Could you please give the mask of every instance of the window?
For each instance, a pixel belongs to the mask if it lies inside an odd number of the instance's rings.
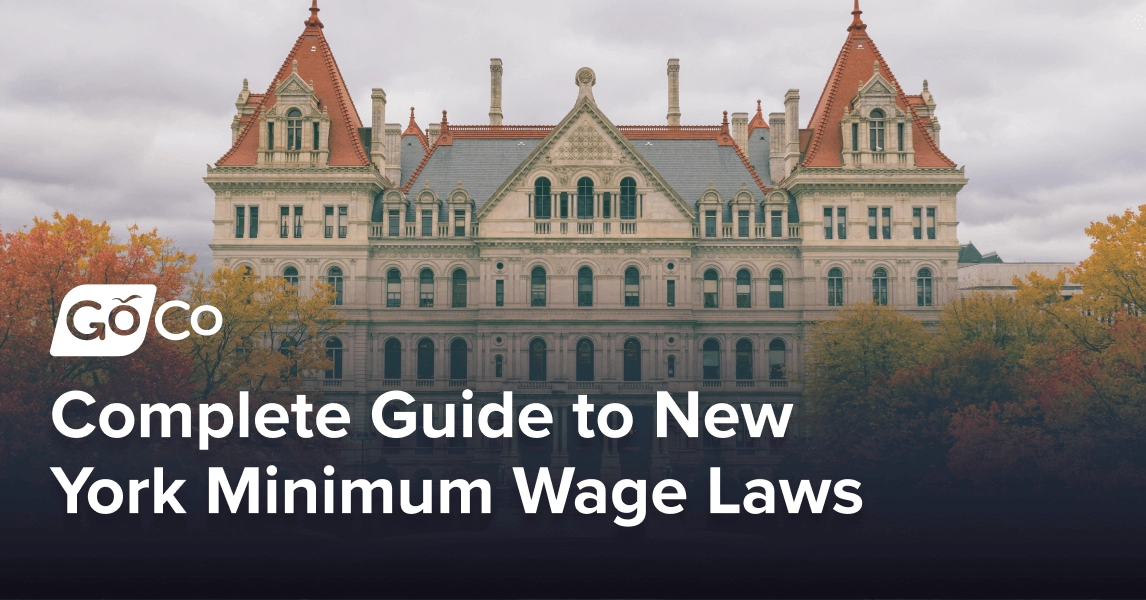
[[[786,375],[786,344],[782,339],[776,338],[771,341],[769,345],[769,376],[771,380],[785,379]]]
[[[719,343],[714,339],[707,339],[702,346],[702,377],[706,380],[720,380],[720,350]]]
[[[235,206],[235,238],[243,238],[246,229],[245,220],[245,206]]]
[[[576,381],[594,381],[594,349],[591,340],[587,339],[582,339],[577,343],[576,350]]]
[[[495,306],[500,307],[504,306],[504,296],[505,290],[504,285],[505,281],[500,279],[495,281]]]
[[[401,378],[401,344],[396,338],[390,338],[385,342],[383,356],[383,378],[390,380],[397,380]]]
[[[716,210],[710,210],[705,212],[705,237],[713,238],[717,236],[717,229]]]
[[[547,381],[547,350],[545,342],[541,339],[535,339],[530,343],[529,350],[530,354],[529,361],[529,381]]]
[[[627,307],[636,307],[640,306],[640,276],[637,267],[628,267],[625,272],[624,277],[624,305]]]
[[[676,359],[675,355],[669,355],[667,361],[667,378],[675,378],[676,364]]]
[[[858,140],[859,138],[859,128],[858,123],[852,123],[852,151],[857,153],[859,144]]]
[[[251,266],[247,265],[244,265],[241,267],[242,271],[242,279],[245,281],[255,278],[254,272]]]
[[[303,206],[294,206],[293,213],[294,218],[293,221],[293,238],[301,238],[303,233]]]
[[[293,266],[287,266],[283,271],[283,277],[288,288],[297,288],[299,284],[299,274],[297,268]]]
[[[569,209],[569,194],[566,192],[561,192],[559,198],[559,204],[560,218],[564,219],[568,218],[569,212],[568,207]]]
[[[290,224],[290,208],[287,206],[280,206],[280,238],[286,238],[289,236]]]
[[[872,281],[872,299],[875,304],[881,306],[887,306],[888,302],[888,275],[886,269],[880,267],[873,270]]]
[[[612,194],[609,192],[602,192],[601,215],[603,219],[609,219],[612,215],[611,204]]]
[[[847,209],[844,207],[837,207],[837,227],[838,239],[842,240],[847,239]]]
[[[348,206],[338,206],[338,238],[346,238],[348,230]]]
[[[337,307],[343,304],[343,273],[340,267],[335,266],[328,269],[328,284],[332,287],[335,294],[334,303]]]
[[[580,307],[591,307],[593,304],[593,273],[589,267],[585,266],[578,269],[577,282],[577,305]]]
[[[675,288],[676,280],[668,280],[666,283],[666,305],[669,307],[675,307]]]
[[[258,237],[259,223],[259,206],[249,206],[249,237],[253,239]]]
[[[424,237],[433,237],[433,210],[423,210],[421,213],[421,235]]]
[[[884,134],[884,121],[885,115],[883,111],[879,109],[874,109],[870,114],[869,128],[870,148],[871,152],[883,152],[885,149]]]
[[[325,371],[325,379],[332,380],[330,379],[339,380],[343,378],[343,343],[337,338],[329,338],[325,344],[326,356],[328,360],[332,362],[331,368]]]
[[[834,307],[843,306],[843,277],[842,270],[838,268],[831,268],[828,273],[828,305]]]
[[[459,338],[454,340],[450,346],[450,379],[455,380],[466,380],[468,377],[468,348],[465,340]]]
[[[704,308],[718,308],[718,286],[719,284],[717,272],[713,269],[709,269],[704,273],[703,280],[703,304]]]
[[[267,122],[267,149],[273,150],[275,147],[274,122]]]
[[[466,223],[465,210],[454,210],[454,233],[455,237],[464,237],[466,234],[466,228],[465,221]]]
[[[386,306],[389,308],[397,308],[401,306],[401,275],[398,269],[392,268],[387,271],[386,280]]]
[[[291,377],[298,377],[298,362],[296,354],[296,341],[288,337],[281,340],[278,352],[288,360],[289,366],[282,374],[284,379],[288,376]]]
[[[540,177],[535,181],[534,198],[534,217],[537,219],[551,219],[551,183],[549,179],[544,177]]]
[[[434,307],[434,275],[432,270],[427,268],[422,270],[419,275],[419,307]]]
[[[901,152],[905,151],[904,132],[904,123],[897,123],[897,149]]]
[[[736,304],[737,308],[751,308],[751,274],[747,269],[743,269],[737,272],[736,279]]]
[[[882,238],[886,240],[891,239],[892,226],[891,221],[891,207],[884,207],[881,209],[882,229]]]
[[[626,177],[621,180],[620,189],[619,210],[621,219],[635,219],[637,212],[637,196],[635,179],[630,177]]]
[[[736,378],[739,380],[750,380],[753,378],[752,369],[752,358],[753,350],[751,341],[747,339],[740,339],[736,345]]]
[[[503,358],[500,354],[494,356],[494,364],[495,370],[494,376],[498,378],[503,377]]]
[[[543,267],[537,266],[531,272],[531,306],[538,307],[542,307],[546,306],[546,273]]]
[[[636,339],[630,338],[623,344],[623,381],[641,381],[641,347],[640,342]]]
[[[423,339],[418,343],[417,350],[416,373],[417,378],[423,380],[429,380],[434,378],[434,365],[435,355],[433,342],[429,339]]]
[[[928,207],[926,210],[926,218],[927,216],[926,229],[927,239],[932,240],[936,239],[936,207]],[[254,212],[256,209],[252,206],[252,220],[254,217]]]
[[[578,219],[589,219],[593,218],[594,212],[594,185],[592,180],[588,177],[583,177],[578,180],[577,187],[577,200],[576,207]]]
[[[912,210],[913,220],[913,235],[914,239],[922,239],[922,209],[918,207],[914,207]]]
[[[749,237],[750,219],[750,211],[738,211],[738,237],[744,238]]]
[[[302,129],[301,112],[297,109],[290,109],[287,114],[287,150],[301,150],[301,135]]]
[[[400,236],[400,210],[390,210],[388,217],[388,235],[392,237],[396,237]]]
[[[824,239],[833,239],[833,207],[823,207],[823,214]]]
[[[465,308],[467,305],[467,274],[464,269],[458,268],[453,272],[452,279],[452,308]]]
[[[873,240],[878,239],[878,207],[868,207],[867,211],[868,215],[868,231],[869,239]]]
[[[324,238],[332,238],[334,235],[334,206],[324,206]]]
[[[782,211],[772,211],[771,216],[771,236],[775,238],[779,238],[783,236],[782,217]]]
[[[316,151],[319,150],[320,132],[320,123],[316,121],[312,123],[312,150]]]
[[[933,305],[932,276],[932,272],[927,268],[923,268],[918,271],[916,283],[917,291],[917,305],[923,307],[929,307]]]
[[[769,304],[770,308],[784,308],[784,277],[782,272],[778,269],[773,269],[769,276]]]

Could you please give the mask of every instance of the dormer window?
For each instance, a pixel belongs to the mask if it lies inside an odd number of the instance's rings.
[[[883,152],[885,149],[885,113],[880,109],[875,109],[870,113],[869,130],[870,151],[874,152]]]
[[[287,114],[287,150],[301,150],[302,127],[301,112],[297,109],[290,109]]]

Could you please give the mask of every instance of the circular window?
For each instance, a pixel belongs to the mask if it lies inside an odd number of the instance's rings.
[[[667,339],[669,345],[670,344],[671,345],[675,343],[675,337],[671,336],[670,335]]]
[[[667,265],[667,269],[670,271],[674,270],[675,267],[675,263],[671,262],[668,262]]]
[[[499,336],[495,338],[495,343],[499,345],[503,342],[503,338]]]
[[[504,269],[504,263],[502,262],[497,262],[496,265],[496,269],[499,270],[499,271]]]

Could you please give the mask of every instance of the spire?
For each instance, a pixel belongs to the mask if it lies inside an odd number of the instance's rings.
[[[765,118],[762,113],[761,101],[757,99],[757,110],[754,116],[748,125],[748,133],[749,137],[756,128],[770,129]]]
[[[718,133],[717,142],[717,146],[735,146],[736,144],[730,133],[728,114],[728,111],[723,111],[723,118],[719,134]]]
[[[863,32],[866,28],[866,24],[864,24],[860,16],[862,13],[859,6],[859,0],[854,0],[854,8],[851,14],[853,15],[853,20],[847,30],[850,32],[854,31]]]
[[[452,134],[450,133],[446,110],[442,110],[442,119],[438,136],[435,141],[435,145],[446,146],[452,145]]]
[[[417,136],[424,149],[428,149],[429,143],[425,133],[417,124],[415,120],[415,111],[414,107],[411,107],[410,112],[410,120],[407,128],[402,134],[402,136],[412,135]]]
[[[324,27],[318,17],[318,13],[320,10],[317,5],[317,0],[312,0],[312,5],[310,9],[311,16],[303,23],[308,27],[315,27],[322,28]]]

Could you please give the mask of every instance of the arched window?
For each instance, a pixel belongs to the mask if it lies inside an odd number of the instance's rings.
[[[932,272],[929,268],[923,268],[918,271],[916,283],[917,291],[917,305],[923,307],[931,307],[933,303]]]
[[[335,266],[329,268],[327,276],[328,280],[327,283],[332,287],[335,294],[334,305],[343,305],[343,273],[340,267]]]
[[[301,121],[302,113],[297,109],[290,109],[287,113],[287,150],[300,150],[301,146],[302,120]]]
[[[717,272],[712,268],[704,272],[703,281],[703,304],[704,308],[716,308],[719,306],[718,299],[718,284],[719,284]]]
[[[594,184],[591,178],[587,177],[583,177],[578,180],[577,187],[577,203],[576,207],[577,213],[577,218],[584,219],[591,219],[594,215]]]
[[[784,308],[784,277],[783,272],[778,269],[773,269],[769,276],[769,304],[770,308]]]
[[[535,339],[530,343],[529,350],[529,381],[547,381],[547,350],[545,342],[541,339]]]
[[[419,275],[419,307],[434,307],[434,275],[431,269],[426,268],[421,271]]]
[[[720,347],[718,342],[714,339],[707,339],[702,346],[702,375],[704,380],[720,380]]]
[[[751,308],[751,274],[747,269],[743,269],[737,272],[736,279],[736,304],[737,308]]]
[[[494,375],[497,379],[503,377],[503,356],[499,354],[494,356],[494,368],[495,372]]]
[[[577,281],[577,305],[581,307],[589,307],[593,306],[593,274],[591,269],[587,266],[583,266],[578,270]]]
[[[467,274],[464,269],[458,268],[453,272],[452,279],[452,308],[463,308],[467,306]]]
[[[620,183],[620,189],[619,210],[621,219],[635,219],[637,215],[637,202],[636,181],[631,177],[624,177]]]
[[[771,341],[769,345],[769,373],[770,379],[784,379],[786,375],[786,345],[782,339],[776,338]]]
[[[546,270],[542,267],[538,266],[532,269],[531,276],[531,306],[538,307],[542,307],[546,306]]]
[[[676,359],[675,355],[669,355],[667,361],[667,378],[675,378],[676,364]]]
[[[577,343],[576,350],[576,381],[594,381],[594,348],[590,339],[582,339]]]
[[[396,338],[390,338],[385,343],[383,357],[383,378],[389,380],[397,380],[401,379],[401,343]]]
[[[417,378],[423,380],[430,380],[434,378],[434,374],[435,350],[433,342],[429,339],[422,339],[417,346],[417,359],[416,364]]]
[[[885,142],[885,113],[880,109],[874,109],[870,114],[869,126],[870,150],[874,152],[882,152],[886,149]]]
[[[843,306],[843,277],[842,270],[838,268],[831,268],[828,273],[828,306]]]
[[[242,280],[250,280],[255,278],[254,271],[252,267],[248,265],[244,265],[240,267],[242,274]]]
[[[450,346],[450,380],[466,380],[468,377],[468,348],[465,340],[458,338],[453,341]]]
[[[887,306],[888,302],[888,275],[886,269],[880,267],[873,270],[872,283],[872,299],[875,304],[881,306]]]
[[[283,271],[283,278],[288,288],[297,288],[299,284],[299,274],[297,268],[293,266],[287,266]],[[292,292],[297,290],[291,290]]]
[[[545,177],[540,177],[535,181],[534,198],[534,217],[537,219],[547,219],[551,218],[551,208],[552,204],[551,187],[551,183],[549,179]]]
[[[298,376],[298,362],[296,352],[296,340],[285,336],[280,342],[279,349],[279,353],[287,359],[289,367],[282,373],[284,380],[289,373],[290,378]]]
[[[325,371],[325,379],[332,380],[330,379],[338,380],[342,379],[343,373],[343,345],[340,339],[336,338],[330,338],[325,342],[326,357],[333,363],[331,368]]]
[[[386,306],[393,308],[401,307],[401,275],[397,268],[392,268],[388,270],[386,277]]]
[[[624,279],[624,305],[630,307],[636,307],[640,306],[640,276],[637,267],[628,267],[625,272]]]
[[[641,381],[641,347],[640,343],[637,339],[630,338],[623,344],[623,375],[624,381]]]
[[[736,345],[736,378],[739,380],[750,380],[753,378],[752,371],[752,359],[753,349],[751,341],[747,339],[740,339]]]

